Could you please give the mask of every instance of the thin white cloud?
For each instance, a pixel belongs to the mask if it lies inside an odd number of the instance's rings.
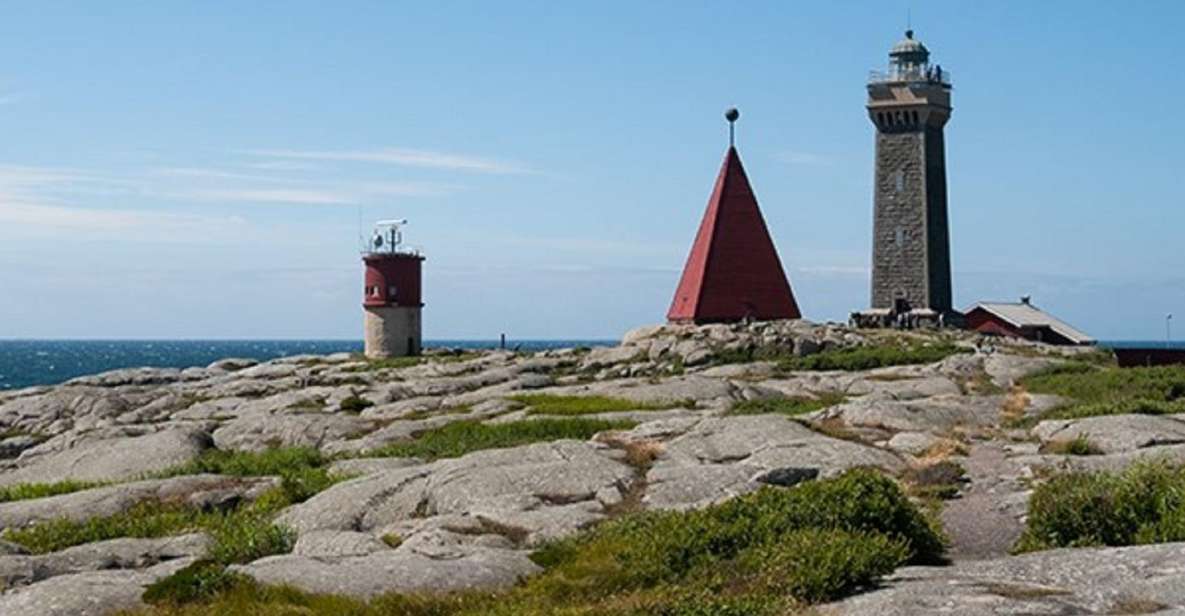
[[[103,172],[61,167],[45,167],[22,165],[0,165],[0,194],[12,199],[33,203],[89,202],[97,196],[109,199],[116,196],[159,199],[180,202],[216,202],[244,204],[343,205],[360,205],[387,200],[393,197],[434,197],[450,194],[464,188],[458,185],[433,182],[354,180],[337,175],[311,174],[286,175],[282,173],[251,172],[217,167],[157,167],[131,172]]]
[[[227,229],[244,225],[245,221],[239,217],[213,217],[176,213],[158,212],[146,210],[79,208],[52,204],[32,203],[0,196],[0,226],[34,228],[45,231],[75,231],[84,232],[88,235],[106,232],[126,233],[131,232],[155,232],[169,234],[180,232],[188,233],[205,233],[215,229]]]
[[[258,203],[278,203],[304,205],[344,205],[357,203],[354,195],[347,192],[337,192],[326,190],[312,190],[277,188],[226,188],[222,189],[196,189],[164,193],[175,198],[205,201]]]
[[[264,158],[335,162],[360,162],[404,166],[511,175],[537,173],[534,169],[517,162],[422,150],[402,148],[380,148],[369,150],[315,150],[269,149],[249,150],[247,154]]]

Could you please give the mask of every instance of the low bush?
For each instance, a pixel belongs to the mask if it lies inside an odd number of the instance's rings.
[[[859,371],[891,366],[935,363],[956,354],[972,352],[970,350],[947,343],[922,344],[917,343],[850,347],[828,350],[812,355],[784,358],[778,362],[778,368],[785,372],[802,371]]]
[[[509,397],[511,399],[529,406],[527,415],[547,415],[570,416],[629,411],[660,410],[686,406],[686,402],[637,402],[625,399],[602,396],[566,396],[546,394],[530,394]]]
[[[250,584],[250,579],[245,576],[228,572],[223,564],[209,560],[200,560],[148,586],[142,596],[143,601],[152,604],[164,604],[179,605],[205,599],[210,599],[237,586]]]
[[[1061,547],[1100,546],[1117,546],[1185,540],[1185,469],[1162,461],[1136,464],[1121,472],[1068,473],[1056,476],[1036,488],[1030,501],[1028,521],[1024,533],[1014,548],[1019,553]]]
[[[49,483],[23,483],[0,487],[0,502],[5,502],[34,499],[70,493],[106,485],[102,482],[92,482],[68,480]]]
[[[282,614],[380,616],[592,616],[776,616],[812,603],[835,599],[871,584],[903,563],[940,563],[943,541],[892,480],[870,470],[853,470],[837,478],[805,483],[789,489],[770,487],[700,511],[635,513],[606,522],[578,536],[549,544],[532,556],[546,570],[505,592],[470,591],[440,595],[385,595],[366,602],[330,595],[319,595],[239,581],[218,596],[186,606],[160,606],[138,613],[180,616],[207,614],[277,616]],[[200,597],[201,580],[180,585],[185,594]]]
[[[373,451],[368,455],[372,457],[411,457],[431,459],[458,457],[477,450],[514,447],[536,442],[566,439],[586,440],[601,431],[628,429],[635,426],[637,422],[597,420],[577,417],[566,418],[527,420],[490,424],[474,420],[461,420],[419,433],[414,441],[391,444]]]
[[[1026,390],[1033,393],[1052,394],[1071,399],[1071,403],[1055,408],[1042,416],[1047,419],[1067,419],[1116,414],[1172,414],[1185,412],[1185,366],[1140,367],[1132,368],[1105,367],[1079,362],[1056,366],[1025,378],[1022,382]]]
[[[847,398],[842,394],[831,392],[825,392],[814,398],[802,397],[779,397],[740,401],[733,404],[729,410],[729,414],[736,415],[764,414],[774,413],[792,416],[805,414],[843,403]]]

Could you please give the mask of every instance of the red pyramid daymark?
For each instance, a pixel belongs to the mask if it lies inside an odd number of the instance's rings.
[[[802,318],[800,312],[735,147],[729,147],[667,316],[670,321],[699,323]]]

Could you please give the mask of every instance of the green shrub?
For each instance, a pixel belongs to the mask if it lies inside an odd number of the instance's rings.
[[[775,596],[788,595],[804,602],[815,603],[836,599],[856,588],[867,586],[909,559],[909,549],[902,541],[879,534],[809,528],[792,532],[776,541],[743,552],[737,562],[739,570],[735,575],[749,579],[762,593]]]
[[[458,457],[471,452],[485,449],[514,447],[536,442],[566,439],[587,440],[597,433],[608,430],[619,430],[632,428],[637,422],[596,420],[585,418],[573,418],[526,420],[494,424],[488,424],[473,420],[457,421],[420,433],[414,441],[392,444],[371,452],[370,457],[413,457],[431,459]]]
[[[628,411],[661,410],[685,406],[688,402],[636,402],[631,400],[601,396],[565,396],[546,394],[511,395],[510,399],[529,406],[528,415],[547,415],[570,416]]]
[[[1014,549],[1023,552],[1054,548],[1103,545],[1117,546],[1185,540],[1185,469],[1165,462],[1148,462],[1134,465],[1122,472],[1069,473],[1056,476],[1039,486],[1032,495],[1026,529]]]
[[[549,574],[527,581],[527,586],[552,597],[611,594],[628,589],[675,583],[698,570],[710,570],[732,561],[747,550],[783,541],[790,533],[807,529],[879,534],[905,547],[903,562],[936,563],[942,560],[943,540],[891,479],[869,470],[853,470],[835,479],[805,483],[790,489],[767,488],[706,509],[686,512],[645,512],[604,523],[578,538],[554,543],[534,554],[535,561],[549,569]]]
[[[281,492],[265,494],[257,504],[267,504],[272,511],[305,500],[344,478],[331,475],[326,468],[329,462],[317,449],[309,447],[285,447],[253,452],[210,449],[191,462],[169,469],[159,475],[167,477],[205,473],[248,477],[263,476],[281,476]]]
[[[178,605],[204,599],[209,599],[240,584],[250,584],[250,578],[228,572],[223,564],[209,560],[200,560],[148,586],[142,596],[143,601],[152,604],[165,604]]]
[[[295,533],[290,529],[273,524],[267,515],[251,511],[243,511],[236,515],[218,516],[202,521],[202,525],[215,541],[209,556],[216,561],[225,564],[250,562],[269,555],[287,553],[291,551],[295,543]]]
[[[845,395],[834,392],[824,392],[815,398],[797,397],[786,397],[768,398],[740,401],[733,404],[729,410],[729,414],[736,415],[765,414],[774,413],[792,416],[805,414],[843,403],[846,399]]]
[[[1052,394],[1071,399],[1071,403],[1051,410],[1042,417],[1049,419],[1067,419],[1116,414],[1172,414],[1185,412],[1185,366],[1138,367],[1134,368],[1102,367],[1085,363],[1075,362],[1056,366],[1025,378],[1022,382],[1027,390],[1034,393]]]
[[[103,482],[92,482],[69,480],[64,480],[59,482],[47,483],[25,483],[12,485],[0,488],[0,502],[5,502],[34,499],[70,493],[102,486],[107,484]]]
[[[908,344],[886,344],[833,349],[802,357],[788,357],[779,361],[779,368],[784,371],[859,371],[891,366],[935,363],[956,354],[972,352],[970,350],[947,343],[938,343],[930,344],[910,343]]]
[[[294,469],[322,467],[328,462],[317,449],[309,447],[286,447],[269,449],[257,452],[210,449],[192,461],[164,472],[162,476],[175,476],[207,473],[238,476],[278,476]]]

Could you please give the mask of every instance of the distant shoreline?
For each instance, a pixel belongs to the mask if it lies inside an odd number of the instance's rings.
[[[333,353],[362,351],[362,340],[40,340],[0,340],[0,391],[42,385],[56,385],[77,377],[119,369],[142,367],[175,368],[201,367],[228,357],[243,357],[264,361],[281,357],[305,354],[323,355]],[[618,340],[540,339],[526,340],[506,339],[507,348],[531,351],[580,346],[609,346],[617,344]],[[501,344],[499,340],[438,339],[425,341],[426,348],[496,349]]]

